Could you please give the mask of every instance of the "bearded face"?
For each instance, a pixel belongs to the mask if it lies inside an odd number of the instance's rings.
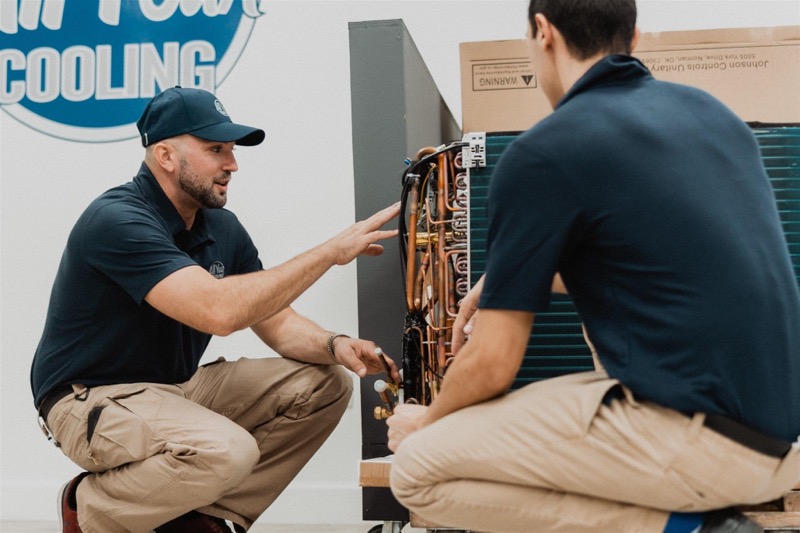
[[[227,185],[231,178],[231,172],[223,171],[217,175],[209,178],[200,176],[185,157],[181,156],[180,160],[179,179],[179,184],[182,190],[185,192],[204,208],[219,208],[224,207],[227,201]]]

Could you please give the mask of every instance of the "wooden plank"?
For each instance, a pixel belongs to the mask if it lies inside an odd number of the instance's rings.
[[[795,528],[800,527],[800,512],[748,512],[744,514],[764,528]]]
[[[393,455],[384,457],[364,460],[359,463],[359,485],[365,487],[390,487],[389,479]],[[413,512],[409,512],[410,525],[416,528],[420,528],[444,530],[450,529],[428,521]]]
[[[363,487],[390,487],[389,479],[393,455],[384,457],[371,459],[361,461],[359,467],[359,484]]]
[[[784,511],[791,512],[800,512],[800,491],[793,491],[783,496],[784,504]]]

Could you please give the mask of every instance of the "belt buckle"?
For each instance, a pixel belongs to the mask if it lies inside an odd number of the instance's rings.
[[[54,435],[47,425],[47,422],[42,413],[42,409],[48,398],[45,399],[40,406],[37,413],[37,421],[45,437],[52,442],[57,448],[61,448],[61,443],[57,441]],[[88,397],[89,388],[82,385],[75,385],[74,383],[71,387],[74,394],[75,400],[81,401],[85,401]],[[48,411],[49,412],[58,402],[69,394],[69,391],[56,399]]]
[[[47,439],[53,443],[56,448],[61,448],[61,443],[57,441],[54,435],[49,428],[45,419],[39,414],[37,418],[38,423],[42,432]]]

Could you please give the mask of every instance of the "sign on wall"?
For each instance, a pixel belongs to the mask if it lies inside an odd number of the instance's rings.
[[[88,142],[107,142],[137,137],[135,124],[148,100],[160,91],[176,85],[201,88],[214,92],[231,71],[245,47],[264,0],[0,0],[0,108],[17,120],[47,135],[70,140]]]

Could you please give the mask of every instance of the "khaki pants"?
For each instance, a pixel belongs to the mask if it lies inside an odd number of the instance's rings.
[[[172,385],[141,383],[93,387],[84,402],[70,395],[55,404],[48,417],[48,425],[65,454],[79,466],[95,474],[82,479],[77,491],[79,523],[84,533],[146,532],[193,509],[228,520],[248,528],[279,495],[331,433],[342,416],[352,392],[352,380],[341,367],[305,364],[282,358],[266,358],[214,363],[201,367],[187,383]],[[90,414],[99,412],[95,425]],[[92,435],[86,434],[93,424]]]
[[[539,382],[492,401],[458,411],[409,436],[398,448],[391,470],[391,488],[400,502],[423,518],[441,525],[490,532],[662,532],[670,511],[691,512],[721,508],[737,504],[760,503],[780,497],[800,479],[800,447],[797,443],[783,460],[758,453],[704,427],[704,414],[689,417],[650,403],[636,402],[625,389],[626,397],[606,405],[602,401],[607,391],[619,383],[600,372],[587,372]]]

